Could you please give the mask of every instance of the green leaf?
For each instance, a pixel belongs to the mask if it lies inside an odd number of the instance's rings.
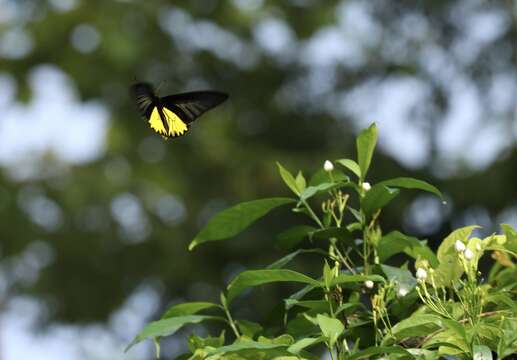
[[[300,199],[302,200],[306,200],[317,194],[328,191],[332,189],[337,188],[345,184],[343,184],[331,182],[325,182],[315,186],[310,186],[305,189],[300,195]]]
[[[440,354],[436,351],[429,350],[417,348],[406,348],[406,349],[413,357],[413,359],[420,360],[440,360]]]
[[[279,344],[259,342],[248,340],[240,340],[230,345],[224,346],[213,350],[208,352],[209,355],[223,354],[233,352],[240,352],[244,350],[269,350],[282,348],[286,348],[287,346],[283,344]]]
[[[415,314],[406,319],[403,320],[393,326],[392,331],[392,335],[399,341],[405,339],[403,338],[412,337],[425,336],[441,328],[442,324],[440,317],[435,315],[429,314]]]
[[[289,346],[295,343],[294,339],[291,335],[287,334],[283,334],[279,336],[274,338],[270,338],[262,336],[258,337],[258,342],[262,343],[275,344],[279,344]]]
[[[396,346],[386,346],[382,347],[371,347],[360,352],[347,357],[347,360],[356,360],[360,359],[369,358],[373,355],[386,353],[387,354],[397,354],[406,355],[412,358],[412,355],[406,350],[400,347]]]
[[[309,236],[310,233],[318,230],[315,227],[306,225],[300,225],[289,229],[281,233],[277,237],[277,243],[278,247],[282,249],[287,250],[291,249],[302,241]]]
[[[416,189],[426,191],[431,193],[443,199],[443,194],[434,186],[422,180],[417,179],[409,177],[400,177],[392,179],[383,181],[376,185],[382,185],[390,187],[410,189]]]
[[[126,348],[125,351],[126,353],[131,347],[147,338],[154,338],[172,335],[173,334],[182,327],[187,324],[194,324],[209,320],[213,320],[226,321],[222,318],[213,316],[193,315],[189,315],[187,316],[182,316],[164,319],[152,322],[146,325],[142,331],[138,334]]]
[[[290,346],[289,346],[288,350],[290,353],[298,355],[302,350],[313,345],[320,343],[324,341],[324,337],[319,337],[315,338],[303,338],[299,340],[295,343]]]
[[[248,337],[251,339],[263,332],[263,328],[260,324],[253,322],[245,320],[237,320],[237,325],[240,331],[243,335]]]
[[[224,341],[225,337],[223,331],[219,337],[207,337],[203,338],[194,334],[190,335],[188,339],[188,344],[189,350],[193,353],[198,349],[202,349],[206,347],[219,347],[224,345]]]
[[[394,282],[398,284],[399,288],[405,288],[408,292],[412,290],[415,286],[417,282],[413,276],[410,271],[401,268],[384,265],[380,265],[382,270],[390,282]]]
[[[433,268],[438,266],[438,259],[432,250],[422,241],[414,237],[409,236],[397,231],[392,231],[381,238],[378,243],[377,250],[380,262],[384,262],[395,254],[403,252],[416,259],[419,256],[427,260]]]
[[[490,294],[486,299],[486,303],[491,302],[497,304],[503,304],[507,306],[508,308],[512,310],[513,314],[517,314],[517,302],[515,302],[512,298],[505,294],[501,292],[500,293]]]
[[[442,319],[441,321],[445,327],[452,331],[457,335],[466,343],[468,342],[467,335],[465,328],[465,326],[459,322],[455,320],[446,319]]]
[[[299,171],[295,179],[295,181],[297,188],[300,192],[303,192],[305,190],[306,186],[306,181],[301,171]]]
[[[352,243],[352,234],[347,228],[343,228],[331,227],[332,228],[321,229],[313,231],[309,234],[311,239],[326,240],[331,238],[335,238],[339,240],[347,242]]]
[[[356,141],[356,144],[358,156],[358,164],[361,170],[361,175],[360,180],[363,181],[366,177],[367,172],[369,168],[377,140],[377,129],[375,123],[367,129],[361,132]]]
[[[349,159],[339,159],[335,161],[339,164],[340,164],[345,167],[351,171],[359,178],[361,178],[361,169],[358,163],[353,160]]]
[[[190,315],[198,313],[200,311],[210,308],[219,307],[219,305],[213,303],[205,302],[190,302],[186,303],[183,303],[175,305],[171,307],[163,314],[161,319]]]
[[[361,205],[362,208],[367,217],[371,216],[375,211],[384,207],[390,202],[398,195],[400,191],[394,188],[390,188],[386,186],[377,184],[372,187],[366,194],[362,200]]]
[[[332,318],[319,314],[317,316],[317,321],[320,328],[324,337],[328,339],[331,348],[336,343],[339,337],[343,332],[345,328],[341,321],[337,319]]]
[[[455,247],[455,241],[459,240],[466,244],[469,237],[474,229],[480,228],[479,226],[473,225],[457,229],[450,233],[442,242],[439,247],[437,251],[437,256],[439,261],[442,262],[442,261],[446,255],[451,254],[456,252]]]
[[[305,313],[298,313],[293,318],[289,320],[286,327],[286,331],[290,334],[298,338],[312,336],[317,333],[319,333],[319,329],[310,321],[305,317]]]
[[[442,241],[437,251],[437,257],[440,265],[435,270],[434,276],[437,286],[448,286],[451,282],[460,278],[463,273],[463,267],[459,260],[457,252],[455,248],[455,242],[458,240],[466,243],[473,230],[480,227],[478,226],[467,226],[454,231]]]
[[[291,270],[283,269],[271,269],[269,270],[253,270],[245,271],[236,276],[228,286],[228,290],[227,301],[230,302],[247,288],[270,283],[279,282],[298,282],[318,286],[321,284],[317,281],[303,274]]]
[[[460,278],[464,271],[463,267],[460,262],[457,254],[448,254],[443,256],[438,267],[434,270],[434,277],[436,286],[440,287],[445,286],[450,286],[452,282],[456,281]]]
[[[325,313],[323,312],[328,312],[330,311],[330,307],[328,302],[324,300],[310,300],[300,301],[293,299],[284,299],[286,311],[295,306],[296,306],[315,311]]]
[[[509,240],[513,240],[511,239],[517,240],[517,232],[511,225],[507,224],[501,224],[500,226],[503,231]]]
[[[501,228],[506,236],[507,240],[504,245],[507,249],[514,253],[514,254],[517,253],[517,233],[515,229],[511,226],[507,224],[500,224]]]
[[[333,268],[332,270],[325,259],[323,270],[323,280],[325,288],[328,289],[330,288],[330,285],[334,277],[334,273]]]
[[[322,183],[330,182],[332,178],[334,182],[348,182],[349,178],[341,171],[337,169],[333,170],[329,173],[322,168],[317,171],[314,174],[311,178],[309,182],[309,186],[316,186]]]
[[[298,187],[296,180],[290,172],[286,169],[278,162],[277,163],[277,167],[278,165],[279,172],[284,182],[296,195],[300,195],[301,191]]]
[[[473,360],[492,360],[492,354],[490,348],[484,345],[474,345],[473,348]]]
[[[272,210],[280,206],[295,202],[295,200],[287,198],[268,198],[241,203],[223,211],[213,217],[188,246],[190,251],[199,244],[211,241],[215,241],[225,239],[236,235],[245,229],[257,220],[265,215]]]
[[[362,303],[358,302],[353,302],[355,303],[345,303],[339,306],[335,311],[335,316],[339,315],[341,312],[345,312],[345,314],[354,310],[359,307],[364,307],[364,305]]]
[[[369,280],[376,282],[385,282],[385,280],[382,276],[378,275],[356,275],[340,274],[340,275],[334,278],[331,283],[331,287],[339,284],[350,283],[363,282]]]

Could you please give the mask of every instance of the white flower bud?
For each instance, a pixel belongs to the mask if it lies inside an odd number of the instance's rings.
[[[458,240],[455,243],[455,248],[457,252],[463,252],[466,248],[465,244],[462,241]]]
[[[334,168],[334,166],[332,162],[328,160],[326,160],[323,167],[325,171],[329,172],[333,170]]]
[[[371,187],[370,183],[366,182],[363,182],[362,185],[363,190],[368,191],[372,188]]]
[[[464,252],[463,254],[466,260],[470,260],[474,258],[474,254],[471,250],[467,248]]]
[[[371,289],[375,286],[374,285],[373,281],[369,280],[367,280],[364,282],[364,286],[369,289]]]
[[[427,277],[427,272],[426,270],[422,268],[418,268],[416,272],[416,275],[417,279],[421,280],[425,280]]]
[[[482,248],[480,244],[478,242],[475,247],[477,251],[481,251]]]
[[[398,293],[399,297],[403,297],[407,295],[409,291],[408,290],[408,289],[404,287],[400,287],[398,291]]]

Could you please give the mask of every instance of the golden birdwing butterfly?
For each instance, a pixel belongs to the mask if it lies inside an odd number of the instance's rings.
[[[152,86],[147,83],[135,83],[129,88],[136,102],[138,109],[141,114],[147,121],[152,130],[159,134],[166,139],[177,137],[187,133],[191,123],[204,113],[222,103],[228,98],[227,94],[216,91],[200,91],[183,93],[160,97],[156,95]]]

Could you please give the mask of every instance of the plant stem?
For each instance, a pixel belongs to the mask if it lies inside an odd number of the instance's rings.
[[[329,350],[331,357],[332,360],[335,360],[334,351],[333,353],[333,348],[329,347]]]
[[[230,313],[227,307],[225,306],[224,305],[224,310],[228,320],[228,322],[234,333],[237,338],[240,338],[240,334]]]
[[[321,229],[324,229],[324,227],[322,223],[318,217],[314,212],[306,200],[301,200],[302,204],[305,206],[308,211],[310,215],[313,219],[318,225]]]

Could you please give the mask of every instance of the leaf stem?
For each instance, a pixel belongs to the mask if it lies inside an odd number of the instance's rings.
[[[228,320],[228,323],[232,329],[234,333],[237,338],[240,338],[241,335],[240,334],[230,313],[227,307],[224,304],[224,309],[226,316]]]
[[[321,229],[322,229],[326,228],[324,226],[318,217],[314,212],[306,200],[301,200],[302,204],[305,206],[309,213],[311,217],[318,225]]]

